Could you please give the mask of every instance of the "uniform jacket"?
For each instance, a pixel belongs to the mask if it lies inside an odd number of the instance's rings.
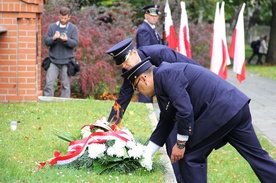
[[[137,43],[136,47],[138,48],[142,46],[153,45],[158,44],[162,44],[162,41],[159,35],[157,34],[156,36],[156,33],[154,29],[152,29],[152,28],[148,23],[144,21],[139,27],[139,28],[136,35],[136,43]],[[158,35],[158,39],[157,37]]]
[[[142,60],[148,57],[150,57],[150,61],[153,65],[158,66],[164,61],[169,62],[181,62],[199,65],[197,62],[187,57],[180,53],[173,50],[166,46],[162,45],[155,45],[153,46],[144,46],[137,49],[139,55],[141,59]],[[120,118],[122,118],[122,116],[128,105],[132,97],[134,92],[132,86],[129,81],[125,79],[120,89],[119,96],[116,101],[121,107],[120,112]],[[111,119],[115,119],[115,115],[116,113],[113,108],[112,108],[111,112],[109,116],[108,121],[111,121]],[[124,69],[123,72],[125,71]]]
[[[75,57],[74,52],[74,48],[78,45],[79,39],[77,26],[73,24],[68,22],[67,25],[69,27],[63,29],[59,28],[59,22],[55,22],[50,25],[44,39],[45,45],[49,47],[49,57],[51,58],[51,62],[55,63],[56,64],[67,64]],[[62,33],[66,32],[68,38],[69,39],[65,42],[59,39],[53,40],[53,37],[56,31],[60,31]]]
[[[177,123],[178,134],[185,135],[189,135],[189,139],[187,143],[191,148],[206,138],[217,131],[239,112],[246,103],[250,101],[249,98],[235,87],[212,72],[202,67],[191,64],[181,63],[176,63],[172,64],[164,62],[159,67],[154,69],[154,82],[155,92],[160,110],[160,119],[150,139],[153,142],[160,146],[163,146],[167,139],[175,123]]]

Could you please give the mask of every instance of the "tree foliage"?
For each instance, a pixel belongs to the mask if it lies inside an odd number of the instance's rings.
[[[115,93],[116,85],[122,81],[120,76],[121,70],[115,67],[113,59],[105,53],[110,47],[128,37],[134,37],[136,28],[133,24],[132,19],[136,15],[129,3],[114,3],[112,7],[99,7],[93,6],[81,8],[81,10],[75,10],[71,17],[71,22],[75,24],[78,28],[79,34],[79,44],[76,49],[75,56],[76,54],[76,60],[80,62],[81,70],[75,77],[72,77],[72,93],[77,92],[78,96],[85,97],[92,96],[104,91],[99,89],[104,83],[108,92]],[[59,4],[50,4],[45,7],[45,11],[42,16],[42,35],[45,35],[50,24],[58,20],[58,12],[59,6],[64,5],[64,2],[59,2]],[[43,44],[42,58],[46,57],[48,53],[48,48]],[[45,82],[45,71],[42,74],[42,81]],[[129,19],[124,18],[129,16]]]
[[[104,92],[112,93],[116,93],[116,86],[121,85],[121,69],[114,66],[114,62],[110,56],[105,53],[111,46],[128,37],[135,38],[136,31],[143,18],[142,7],[149,4],[159,4],[161,12],[160,21],[157,25],[157,29],[161,34],[163,30],[164,13],[165,1],[154,0],[150,1],[140,0],[142,1],[128,0],[124,0],[120,1],[116,0],[78,0],[68,1],[61,0],[57,1],[49,1],[42,16],[42,35],[46,34],[49,24],[58,20],[58,8],[63,5],[68,6],[73,10],[71,21],[78,27],[80,43],[76,49],[76,59],[81,63],[81,70],[78,75],[72,78],[72,93],[78,93],[78,96],[85,97],[99,95]],[[212,37],[212,31],[216,5],[217,0],[193,0],[189,1],[185,1],[188,15],[190,32],[190,37],[193,59],[197,61],[205,67],[209,67],[210,63],[210,58],[209,54]],[[241,7],[242,3],[246,3],[246,11],[244,11],[246,36],[249,32],[251,26],[258,25],[271,25],[271,31],[276,29],[275,16],[276,18],[276,11],[275,0],[235,0],[225,2],[225,16],[226,22],[230,27],[230,29],[234,29],[239,11]],[[168,0],[172,14],[173,23],[175,28],[176,34],[178,34],[181,13],[180,0]],[[272,48],[276,46],[276,37],[271,32],[270,37],[269,48],[267,62],[272,63],[276,61],[276,56]],[[45,58],[48,53],[48,48],[44,46],[42,52],[42,58]],[[45,73],[43,70],[42,75],[42,84],[45,80]]]

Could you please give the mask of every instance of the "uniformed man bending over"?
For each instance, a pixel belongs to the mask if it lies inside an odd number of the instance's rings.
[[[234,147],[245,159],[249,163],[261,183],[276,183],[276,163],[262,147],[254,131],[249,106],[250,99],[243,93],[235,87],[214,73],[203,67],[191,64],[181,63],[172,63],[162,62],[159,67],[153,66],[147,58],[144,62],[140,62],[129,70],[121,75],[132,83],[133,89],[138,91],[149,97],[156,95],[160,111],[160,119],[156,128],[151,135],[148,146],[148,153],[152,156],[159,148],[163,146],[175,125],[177,126],[177,139],[175,140],[171,155],[171,162],[179,162],[180,171],[184,182],[191,183],[207,183],[207,158],[212,151],[223,144],[228,143]]]

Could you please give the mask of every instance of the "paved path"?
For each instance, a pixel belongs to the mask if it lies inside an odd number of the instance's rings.
[[[255,129],[261,133],[265,137],[276,147],[276,81],[267,78],[261,77],[256,74],[251,73],[247,73],[246,78],[240,85],[236,78],[235,73],[229,69],[227,82],[228,81],[234,85],[246,94],[251,99],[250,106],[253,122]]]

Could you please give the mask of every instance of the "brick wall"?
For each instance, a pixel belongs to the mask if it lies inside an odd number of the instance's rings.
[[[0,102],[37,101],[38,97],[42,95],[41,80],[41,14],[43,10],[43,0],[0,0],[0,24],[7,30],[0,33]]]

